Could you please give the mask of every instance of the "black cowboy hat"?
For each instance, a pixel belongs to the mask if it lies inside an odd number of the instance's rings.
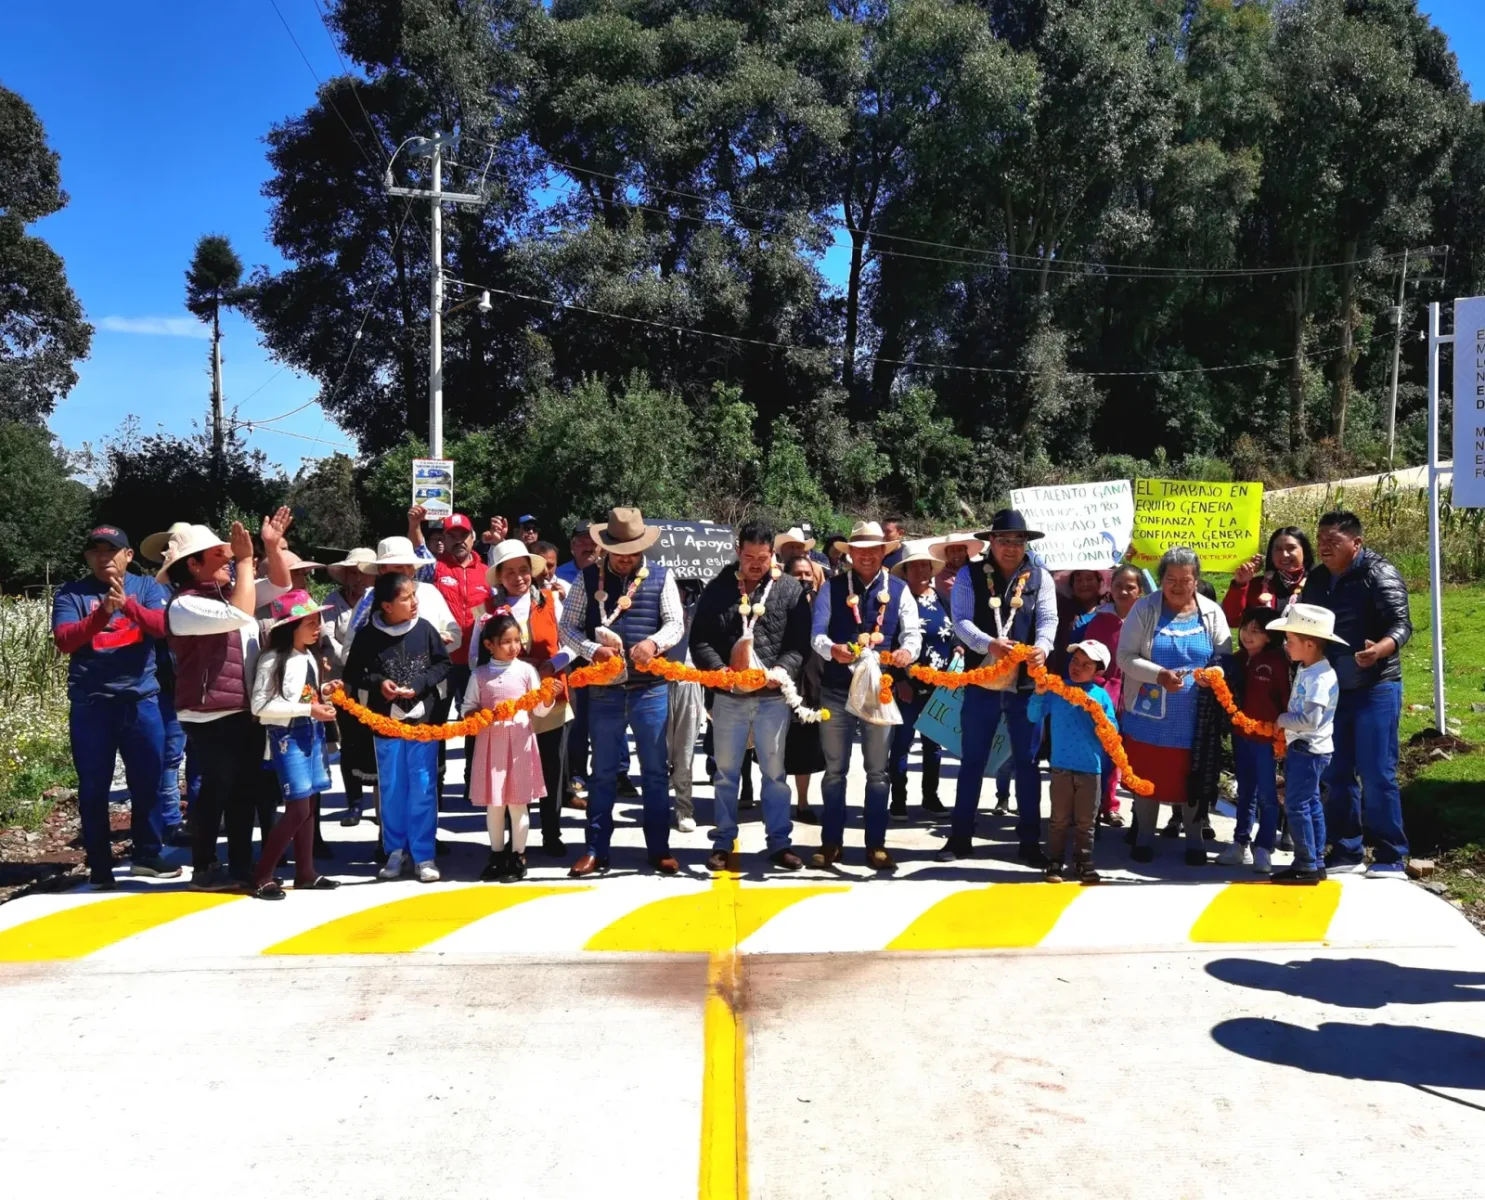
[[[990,527],[976,532],[976,537],[988,542],[994,534],[1008,533],[1023,534],[1029,542],[1046,536],[1040,531],[1029,529],[1021,512],[1015,509],[1002,509],[994,514]]]

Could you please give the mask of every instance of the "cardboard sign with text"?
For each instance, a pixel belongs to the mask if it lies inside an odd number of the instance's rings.
[[[1167,549],[1179,546],[1191,547],[1200,557],[1204,571],[1229,572],[1261,550],[1262,503],[1263,485],[1257,482],[1223,483],[1142,478],[1134,483],[1134,523],[1132,561],[1138,566],[1153,567]]]
[[[1457,508],[1485,508],[1485,297],[1456,298],[1454,319],[1453,454],[1452,505]]]
[[[964,689],[949,689],[937,687],[928,699],[916,723],[917,730],[924,736],[937,743],[948,753],[957,758],[962,758],[962,741],[961,718]],[[1011,752],[1009,735],[1003,718],[997,724],[991,745],[991,752],[984,771],[985,777],[993,777],[1008,760]]]
[[[1134,507],[1132,487],[1127,479],[1102,482],[1016,489],[1011,492],[1011,505],[1022,513],[1030,527],[1046,535],[1030,545],[1031,555],[1048,570],[1109,570],[1121,563],[1133,533]]]

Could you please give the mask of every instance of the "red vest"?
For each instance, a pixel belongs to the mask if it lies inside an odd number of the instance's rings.
[[[251,684],[245,677],[242,636],[239,630],[199,636],[180,636],[169,632],[169,606],[167,606],[166,621],[168,643],[176,664],[176,707],[178,711],[207,712],[245,711],[249,708]],[[224,600],[221,589],[214,584],[183,589],[176,597],[192,595]]]
[[[459,665],[468,664],[470,655],[470,637],[475,618],[484,606],[491,593],[486,580],[487,569],[481,558],[472,555],[468,562],[461,566],[446,558],[435,560],[433,580],[435,586],[446,602],[461,631],[460,646],[448,648],[451,661]]]

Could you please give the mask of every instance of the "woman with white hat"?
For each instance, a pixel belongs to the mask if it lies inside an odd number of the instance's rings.
[[[358,604],[369,588],[372,579],[360,569],[376,560],[376,551],[366,547],[356,547],[341,559],[325,568],[337,585],[326,598],[328,610],[323,619],[320,653],[325,679],[339,679],[343,677],[352,637],[352,621]],[[376,775],[374,747],[369,729],[358,721],[349,718],[336,721],[347,810],[341,819],[342,827],[358,826],[363,814],[365,786],[375,787]]]
[[[374,559],[359,565],[361,573],[373,577],[384,574],[404,574],[415,580],[420,618],[427,621],[440,635],[446,646],[458,646],[462,637],[462,630],[436,586],[419,578],[419,572],[425,572],[432,560],[418,553],[411,539],[399,536],[382,539],[378,544]],[[359,600],[351,622],[353,634],[365,626],[372,612],[371,593],[369,589]]]
[[[945,562],[934,538],[906,542],[892,574],[905,580],[917,604],[923,633],[917,663],[938,670],[948,670],[957,648],[952,619],[936,590],[935,579]],[[893,820],[907,820],[907,768],[917,720],[933,689],[904,675],[896,685],[903,722],[893,732],[890,772],[891,798],[890,815]],[[946,808],[937,795],[942,751],[940,746],[925,735],[922,740],[921,802],[926,812],[943,812]]]
[[[486,604],[492,613],[504,609],[518,622],[523,648],[521,659],[535,668],[541,678],[555,678],[559,690],[556,703],[547,711],[531,715],[546,793],[540,801],[543,853],[555,858],[567,854],[561,838],[561,803],[565,788],[565,764],[568,723],[574,718],[566,687],[566,669],[573,655],[561,646],[559,631],[563,603],[556,593],[536,585],[547,569],[546,559],[517,539],[506,539],[493,546],[487,580],[493,592]],[[476,621],[470,645],[479,647],[483,617]]]

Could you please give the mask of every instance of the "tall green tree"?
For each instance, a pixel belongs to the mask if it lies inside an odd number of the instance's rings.
[[[26,233],[27,226],[63,208],[69,200],[60,183],[60,156],[47,144],[44,129],[31,106],[18,94],[0,85],[0,420],[42,422],[78,381],[74,363],[88,356],[93,330],[67,280],[63,260],[44,240]]]
[[[72,578],[80,573],[82,540],[89,514],[90,490],[72,476],[73,465],[69,456],[47,430],[31,423],[0,421],[0,486],[7,500],[0,514],[0,590],[15,591],[24,586]]]

